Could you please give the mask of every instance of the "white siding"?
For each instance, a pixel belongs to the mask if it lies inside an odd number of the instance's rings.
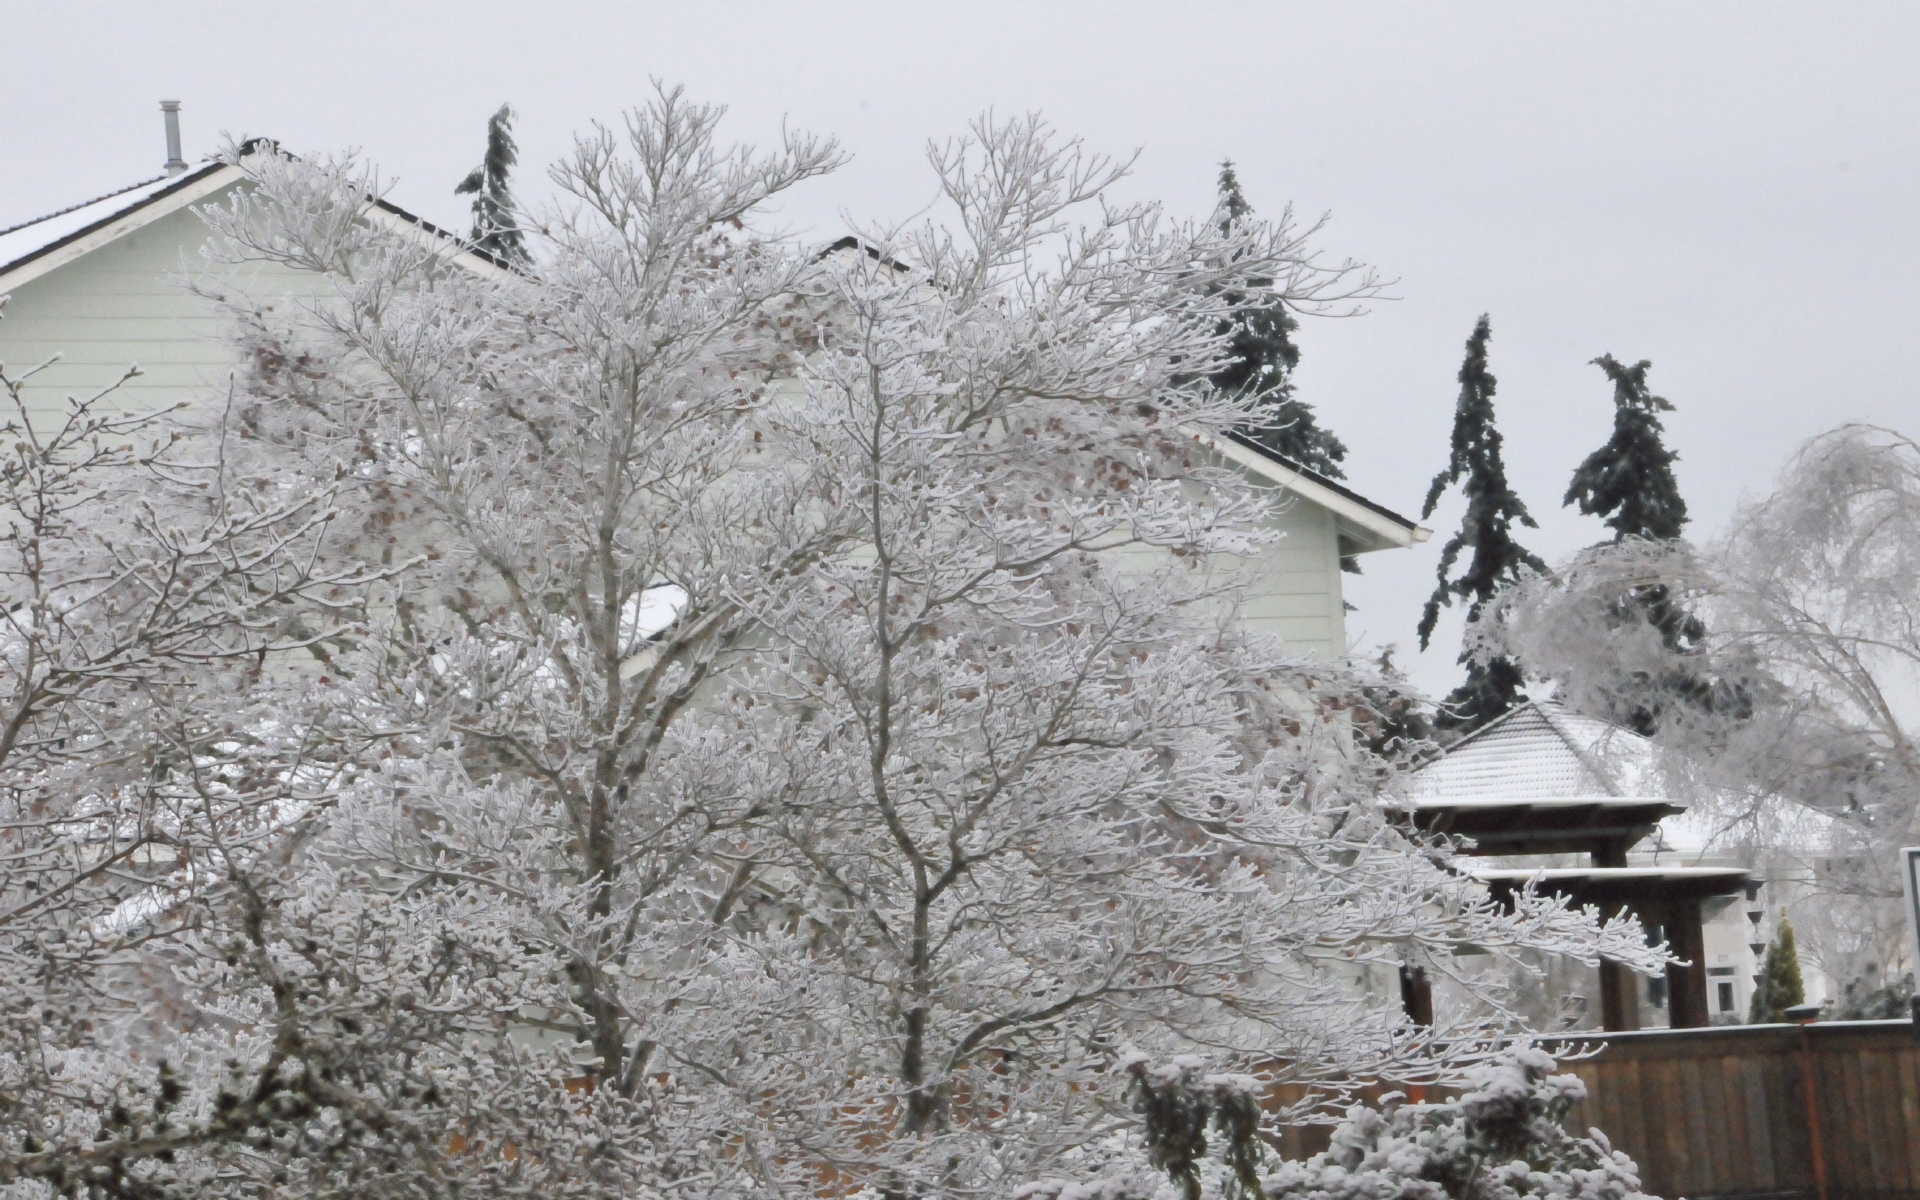
[[[1343,591],[1336,515],[1326,509],[1295,497],[1288,497],[1272,524],[1285,535],[1251,564],[1258,578],[1242,605],[1241,616],[1248,627],[1280,636],[1296,649],[1331,659],[1346,653]]]
[[[224,394],[234,357],[222,337],[223,319],[207,302],[185,290],[184,279],[209,235],[197,216],[184,208],[13,289],[0,326],[0,358],[12,376],[58,353],[62,360],[36,377],[28,392],[36,411],[58,411],[68,394],[89,393],[113,382],[133,363],[145,372],[122,391],[127,407],[149,407],[199,396]],[[274,291],[293,291],[300,278],[295,272],[272,268],[283,281]],[[191,261],[182,247],[193,249]]]

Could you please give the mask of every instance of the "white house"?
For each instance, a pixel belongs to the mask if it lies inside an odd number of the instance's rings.
[[[221,395],[234,364],[216,313],[184,285],[210,235],[192,207],[218,201],[245,179],[239,168],[216,162],[190,171],[179,155],[177,105],[166,106],[170,153],[166,172],[109,194],[0,225],[0,295],[10,295],[0,326],[0,359],[12,374],[60,354],[60,361],[36,378],[33,394],[41,405],[59,405],[66,395],[105,388],[136,363],[143,373],[124,387],[129,408]],[[1426,541],[1430,531],[1341,485],[1286,462],[1250,440],[1206,441],[1206,448],[1263,485],[1285,494],[1276,524],[1286,534],[1256,565],[1263,583],[1241,610],[1249,625],[1281,636],[1301,650],[1332,658],[1347,651],[1341,559]],[[502,271],[505,265],[460,243],[459,238],[383,201],[369,217],[458,247],[456,261],[477,272]],[[260,290],[299,293],[302,281],[289,271],[282,287]]]

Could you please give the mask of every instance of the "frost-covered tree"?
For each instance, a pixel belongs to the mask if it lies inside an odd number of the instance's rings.
[[[1441,609],[1457,598],[1468,601],[1467,622],[1470,630],[1482,617],[1484,607],[1500,589],[1519,580],[1528,571],[1543,571],[1546,564],[1514,539],[1513,524],[1538,527],[1507,481],[1493,404],[1497,380],[1488,369],[1489,317],[1482,315],[1466,345],[1466,355],[1457,378],[1462,386],[1455,408],[1449,465],[1435,476],[1423,505],[1422,517],[1432,516],[1445,489],[1457,485],[1467,505],[1459,530],[1445,543],[1436,569],[1437,587],[1425,605],[1417,631],[1422,651],[1427,648]],[[1445,698],[1434,723],[1438,728],[1465,734],[1511,709],[1520,698],[1523,681],[1518,666],[1504,656],[1478,657],[1463,651],[1460,661],[1467,667],[1467,679]],[[1472,551],[1458,577],[1449,577],[1463,549]]]
[[[208,967],[261,984],[262,942],[210,934],[208,893],[253,870],[348,765],[320,732],[325,714],[278,678],[275,668],[363,630],[365,588],[386,572],[332,554],[339,484],[255,477],[230,442],[187,439],[175,413],[117,411],[118,385],[51,410],[34,398],[37,367],[1,376],[9,451],[0,468],[0,890],[0,1192],[10,1195],[175,1195],[143,1179],[139,1165],[220,1127],[238,1140],[284,1113],[301,1083],[281,1070],[293,1058],[324,1069],[322,1014],[279,1012],[220,987],[226,1003],[196,1012],[178,1007],[188,974]],[[241,1022],[258,1054],[225,1055]],[[226,894],[228,911],[260,913],[255,896]]]
[[[1607,354],[1593,360],[1614,386],[1614,426],[1608,442],[1585,459],[1575,471],[1562,504],[1577,505],[1582,514],[1601,517],[1618,541],[1631,537],[1657,541],[1679,538],[1689,518],[1671,466],[1679,456],[1663,444],[1664,428],[1658,413],[1674,409],[1670,401],[1652,394],[1645,379],[1652,363],[1644,359],[1628,368]]]
[[[472,194],[473,221],[470,239],[476,247],[509,263],[524,265],[528,260],[525,235],[519,226],[516,204],[511,191],[511,174],[518,157],[518,149],[510,131],[514,114],[510,105],[504,104],[488,120],[486,150],[481,164],[473,169],[455,188],[456,195]]]
[[[1618,543],[1631,538],[1658,542],[1679,539],[1689,518],[1671,466],[1679,456],[1665,447],[1660,412],[1674,408],[1668,400],[1652,394],[1645,378],[1652,364],[1644,359],[1628,368],[1606,354],[1594,360],[1614,385],[1615,424],[1608,443],[1587,457],[1576,470],[1563,502],[1587,515],[1601,516]],[[1636,687],[1636,699],[1627,703],[1615,698],[1598,714],[1645,735],[1653,732],[1671,704],[1741,704],[1739,694],[1719,694],[1708,681],[1679,668],[1668,672],[1658,698],[1646,686]],[[1677,605],[1668,589],[1657,585],[1629,590],[1618,603],[1640,610],[1674,653],[1685,654],[1701,645],[1707,631],[1699,616]]]
[[[1283,457],[1321,475],[1335,479],[1345,478],[1341,465],[1348,450],[1334,434],[1320,426],[1312,406],[1298,398],[1291,378],[1301,353],[1291,338],[1300,325],[1281,294],[1235,298],[1255,301],[1238,305],[1220,330],[1229,337],[1228,362],[1209,377],[1214,386],[1251,402],[1259,417],[1245,428],[1245,434]],[[1234,225],[1251,220],[1254,208],[1245,198],[1231,161],[1224,161],[1220,170],[1218,216],[1225,236],[1231,237]],[[1290,211],[1282,216],[1282,224],[1291,223]]]
[[[332,542],[312,558],[378,577],[335,576],[357,622],[266,653],[261,708],[195,699],[235,742],[297,740],[303,753],[237,778],[290,800],[235,838],[224,826],[197,835],[206,867],[157,881],[94,919],[164,986],[75,999],[99,1045],[83,1085],[64,1069],[6,1081],[0,1181],[86,1166],[109,1195],[554,1196],[997,1193],[1065,1156],[1100,1160],[1128,1120],[1123,1049],[1208,1052],[1300,1080],[1451,1079],[1486,1049],[1481,1013],[1417,1031],[1368,979],[1412,958],[1507,1013],[1503,993],[1452,951],[1469,943],[1502,961],[1543,950],[1659,967],[1637,928],[1527,895],[1509,910],[1406,834],[1379,789],[1387,767],[1347,736],[1355,681],[1234,628],[1235,561],[1267,538],[1263,495],[1196,447],[1247,419],[1244,399],[1182,380],[1227,358],[1222,323],[1272,291],[1304,311],[1347,306],[1373,288],[1364,271],[1323,264],[1297,230],[1252,222],[1228,230],[1105,201],[1122,169],[1030,119],[988,123],[930,153],[945,208],[933,224],[869,233],[873,253],[809,254],[755,232],[766,202],[834,165],[832,144],[796,135],[767,155],[721,145],[718,112],[666,91],[615,132],[596,128],[552,172],[568,203],[545,217],[537,270],[474,274],[432,243],[361,220],[376,191],[352,162],[249,156],[253,186],[207,216],[243,266],[269,260],[322,281],[313,303],[267,303],[221,281],[251,367],[187,444],[225,447],[247,489],[331,495]],[[26,970],[5,982],[28,1012],[38,985]]]

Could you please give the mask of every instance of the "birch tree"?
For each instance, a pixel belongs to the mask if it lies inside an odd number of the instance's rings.
[[[1124,169],[1032,119],[986,122],[928,154],[944,202],[938,217],[816,256],[761,231],[766,202],[834,166],[833,144],[795,134],[769,155],[721,145],[718,112],[667,90],[616,129],[596,128],[551,173],[569,201],[545,216],[537,273],[468,274],[431,242],[362,219],[379,185],[354,162],[248,155],[254,188],[206,215],[242,264],[271,260],[326,281],[312,304],[271,303],[218,281],[250,362],[238,403],[203,422],[263,478],[333,490],[337,547],[320,560],[364,571],[361,626],[285,672],[344,766],[205,894],[194,933],[167,941],[185,1020],[148,1012],[157,1039],[196,1037],[192,1071],[113,1084],[167,1092],[116,1126],[98,1098],[65,1098],[69,1136],[34,1161],[102,1160],[111,1194],[246,1194],[288,1185],[310,1195],[985,1194],[1034,1177],[1040,1164],[1102,1161],[1130,1126],[1124,1055],[1201,1047],[1275,1077],[1339,1085],[1362,1075],[1452,1079],[1484,1049],[1484,1029],[1413,1029],[1369,974],[1415,958],[1507,1012],[1493,972],[1468,973],[1457,948],[1661,963],[1636,929],[1530,896],[1503,910],[1395,818],[1389,768],[1346,735],[1364,681],[1237,630],[1238,561],[1269,538],[1266,501],[1196,441],[1246,423],[1246,399],[1184,382],[1223,367],[1236,306],[1282,298],[1297,311],[1341,311],[1374,288],[1364,268],[1324,257],[1288,226],[1192,221],[1108,200]],[[224,1103],[219,1071],[251,1072],[272,1085]]]

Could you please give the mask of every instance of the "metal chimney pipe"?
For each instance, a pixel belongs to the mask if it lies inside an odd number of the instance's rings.
[[[182,157],[179,117],[181,102],[177,100],[162,100],[159,104],[164,117],[168,157],[164,172],[169,176],[177,176],[188,172],[188,166]]]

